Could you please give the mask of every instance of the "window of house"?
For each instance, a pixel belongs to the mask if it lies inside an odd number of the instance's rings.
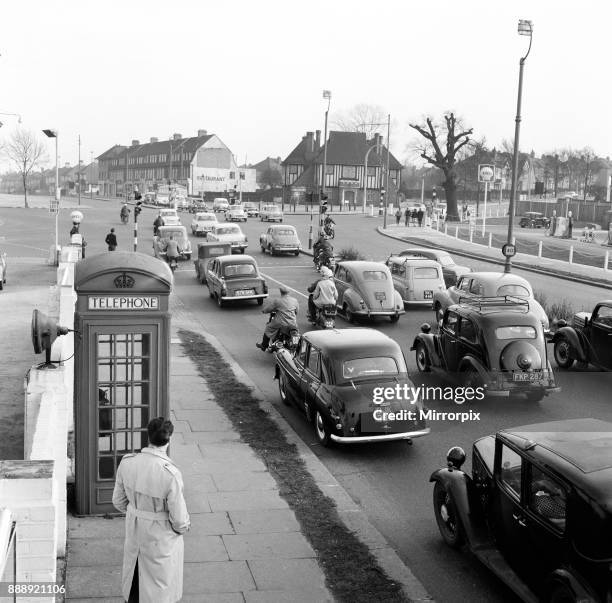
[[[235,179],[235,173],[234,171],[230,171],[229,174],[229,179]]]
[[[356,166],[342,166],[342,178],[352,179],[356,179],[357,176],[356,171]]]
[[[376,174],[376,167],[374,167],[368,166],[367,171],[367,175],[370,176],[375,176]]]
[[[332,165],[326,164],[326,175],[333,175],[334,173],[334,166]]]
[[[298,166],[296,165],[289,165],[288,168],[288,173],[294,175],[298,173]]]

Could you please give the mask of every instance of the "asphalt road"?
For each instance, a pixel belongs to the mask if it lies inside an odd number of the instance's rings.
[[[428,480],[432,471],[445,464],[445,452],[453,445],[463,445],[468,452],[473,441],[500,428],[548,420],[586,416],[612,420],[612,408],[609,402],[612,373],[586,372],[556,373],[562,392],[533,405],[524,401],[500,401],[474,404],[471,408],[480,413],[480,420],[464,424],[433,423],[431,436],[417,439],[411,447],[403,443],[325,449],[316,444],[311,428],[298,412],[281,404],[276,383],[273,379],[273,357],[255,349],[255,342],[260,340],[266,318],[254,302],[220,309],[209,299],[207,288],[196,281],[192,263],[183,262],[175,275],[175,292],[202,327],[218,337],[251,378],[287,419],[301,437],[321,459],[411,568],[435,599],[443,603],[460,601],[489,602],[515,601],[514,596],[473,558],[445,547],[438,533],[431,505],[432,488]],[[271,257],[260,252],[257,242],[266,225],[252,219],[243,227],[251,243],[248,252],[255,256],[271,285],[283,283],[294,289],[305,314],[306,306],[305,288],[316,277],[308,256]],[[0,210],[6,242],[0,244],[11,254],[43,254],[53,240],[53,220],[41,210],[7,210]],[[406,246],[374,233],[380,219],[361,216],[336,216],[338,235],[334,242],[336,249],[357,245],[363,254],[373,259],[383,259],[390,253]],[[85,216],[81,230],[88,242],[87,254],[105,251],[104,238],[110,226],[116,227],[120,248],[132,248],[132,226],[120,225],[118,203],[101,202],[94,208],[82,208]],[[551,298],[566,298],[577,308],[589,308],[606,295],[596,288],[524,272],[524,276]],[[372,325],[396,339],[404,349],[416,386],[424,380],[415,372],[414,357],[409,348],[420,324],[433,318],[432,311],[409,309],[396,325],[382,319]],[[141,215],[139,250],[151,252],[154,211],[146,208]],[[295,224],[306,244],[310,216],[287,216],[285,222]],[[60,213],[61,242],[67,243],[70,224],[68,211]],[[433,402],[429,407],[441,410],[457,410],[453,402]],[[464,261],[476,269],[500,270],[484,262]],[[310,329],[303,317],[299,321],[300,330]],[[183,222],[188,226],[192,216],[184,214]],[[348,326],[340,317],[336,326],[342,328]],[[191,237],[195,251],[199,239]]]

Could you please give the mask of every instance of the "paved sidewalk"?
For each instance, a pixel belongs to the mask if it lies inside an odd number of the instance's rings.
[[[314,551],[303,534],[292,510],[280,495],[275,481],[248,444],[241,441],[192,361],[184,352],[177,334],[180,328],[204,333],[203,326],[174,295],[171,302],[172,321],[170,398],[171,416],[176,428],[169,453],[183,472],[187,506],[192,518],[192,527],[185,537],[184,602],[313,603],[333,601]],[[124,526],[124,518],[79,517],[69,516],[67,558],[66,601],[122,601],[120,587]],[[269,402],[261,399],[260,406],[273,417],[290,442],[296,445],[308,469],[322,490],[333,499],[343,521],[370,549],[380,566],[392,580],[401,584],[409,600],[431,600],[424,589],[383,538],[369,523],[362,512],[318,459],[300,440]],[[255,388],[246,375],[214,338],[206,335],[240,380]]]
[[[500,249],[493,248],[456,238],[450,234],[446,235],[441,231],[426,227],[422,228],[391,225],[384,229],[378,226],[378,233],[391,238],[407,241],[407,245],[417,246],[422,244],[449,251],[454,254],[487,261],[494,261],[500,264],[505,263]],[[566,262],[522,253],[518,253],[512,259],[512,264],[523,269],[552,274],[581,282],[612,288],[612,271],[576,263],[570,264]]]

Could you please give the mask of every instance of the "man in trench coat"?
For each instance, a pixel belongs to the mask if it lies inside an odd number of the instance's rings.
[[[140,453],[124,455],[118,469],[113,496],[113,505],[121,512],[126,514],[126,525],[122,578],[122,592],[124,599],[130,603],[137,602],[174,603],[182,598],[184,544],[182,535],[190,528],[190,521],[183,495],[183,481],[180,471],[167,455],[167,450],[174,424],[159,416],[148,423],[149,446],[142,449]]]

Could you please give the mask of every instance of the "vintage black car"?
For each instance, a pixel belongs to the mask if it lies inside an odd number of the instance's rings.
[[[545,336],[540,318],[532,311],[528,300],[511,296],[498,297],[480,297],[460,298],[460,303],[452,305],[445,311],[438,333],[431,333],[431,327],[426,322],[421,328],[421,333],[417,335],[411,348],[415,351],[417,368],[420,372],[438,371],[447,377],[458,381],[467,387],[483,387],[487,396],[507,397],[517,394],[524,394],[529,401],[537,402],[550,393],[558,391],[552,369],[548,360]]]
[[[466,454],[460,447],[450,448],[447,457],[447,467],[432,473],[434,514],[441,534],[447,545],[457,548],[464,545],[519,596],[527,602],[545,601],[550,603],[589,602],[612,602],[612,423],[589,418],[542,423],[501,430],[494,436],[487,436],[473,443],[472,476],[461,470]]]
[[[526,212],[520,219],[519,224],[521,228],[549,228],[551,219],[538,212]]]
[[[350,328],[339,330],[310,331],[302,335],[299,346],[294,353],[284,349],[276,353],[276,370],[281,400],[286,404],[292,404],[305,413],[307,419],[314,424],[314,431],[317,441],[326,447],[333,442],[345,444],[395,440],[411,440],[429,433],[422,415],[422,403],[418,396],[412,398],[413,384],[408,376],[406,362],[400,347],[394,340],[372,328]]]
[[[580,312],[574,315],[572,325],[568,326],[565,321],[559,321],[557,325],[558,329],[552,337],[555,360],[560,368],[568,369],[577,361],[584,365],[591,364],[603,370],[612,370],[612,299],[597,304],[592,313]]]

